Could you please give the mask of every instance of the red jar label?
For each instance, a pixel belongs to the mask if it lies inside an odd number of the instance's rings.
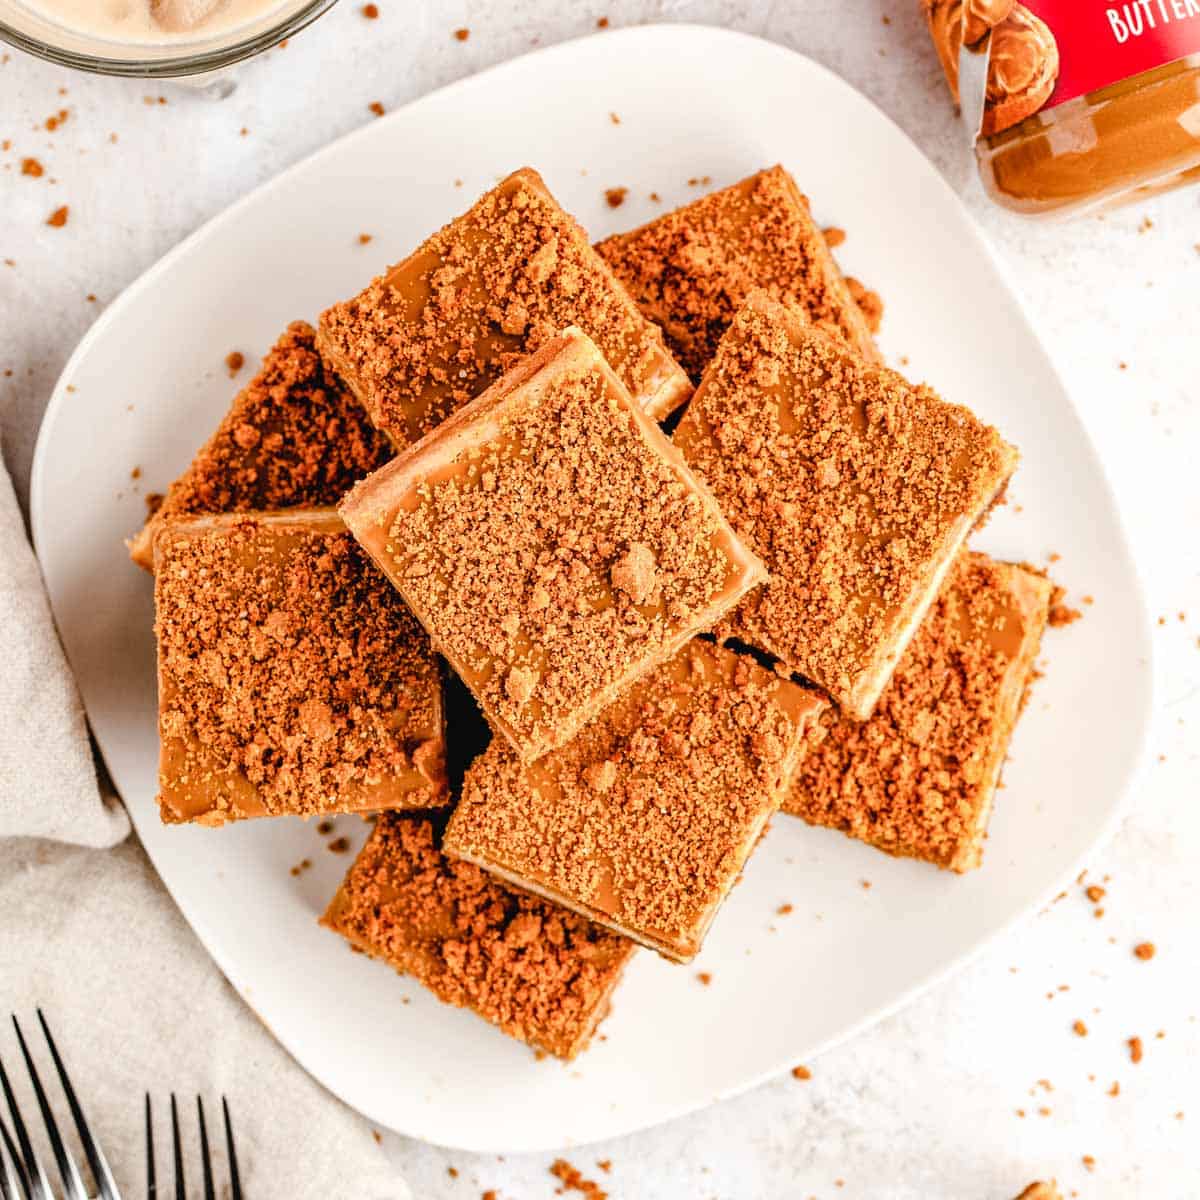
[[[1056,86],[1043,107],[1052,107],[1200,51],[1200,0],[1131,0],[1117,4],[1107,0],[1022,0],[1025,8],[1045,24],[1058,47],[1059,71]]]

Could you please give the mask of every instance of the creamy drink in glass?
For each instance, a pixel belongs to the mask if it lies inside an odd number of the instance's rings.
[[[154,78],[209,76],[274,45],[303,28],[333,5],[335,0],[0,0],[0,38],[26,51],[66,66],[100,73]],[[214,94],[232,90],[227,83]]]
[[[177,41],[234,29],[279,8],[281,0],[24,0],[26,6],[46,19],[81,34],[116,43]]]

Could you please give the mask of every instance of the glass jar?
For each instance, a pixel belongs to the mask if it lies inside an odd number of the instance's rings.
[[[981,111],[974,148],[984,184],[995,202],[1026,215],[1060,215],[1123,203],[1200,181],[1200,0],[1137,0],[1123,4],[1098,0],[923,0],[926,15],[951,87],[957,92],[959,64],[967,52],[987,55],[986,96],[962,98],[964,113]],[[964,32],[977,40],[963,49]]]
[[[20,49],[60,65],[101,74],[150,78],[201,78],[207,80],[236,63],[261,52],[298,32],[328,10],[337,0],[278,0],[244,23],[206,33],[202,26],[192,36],[165,38],[159,41],[119,41],[74,29],[50,16],[51,8],[41,9],[20,0],[0,0],[0,39]],[[217,85],[219,95],[231,85]]]

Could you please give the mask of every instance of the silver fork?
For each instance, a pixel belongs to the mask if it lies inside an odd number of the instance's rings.
[[[7,1200],[54,1200],[46,1173],[34,1149],[3,1063],[0,1058],[0,1083],[7,1105],[16,1139],[0,1116],[0,1197]],[[93,1137],[42,1011],[38,1008],[37,1015],[74,1122],[83,1151],[99,1191],[97,1200],[121,1200],[103,1153]],[[78,1166],[65,1144],[18,1021],[14,1014],[12,1021],[62,1181],[64,1200],[89,1200]]]
[[[196,1100],[200,1142],[204,1200],[215,1200],[214,1177],[208,1134],[202,1099],[198,1094]],[[172,1135],[175,1200],[186,1200],[186,1190],[179,1118],[175,1094],[171,1093],[170,1100]],[[154,1147],[151,1098],[148,1092],[145,1097],[145,1104],[147,1200],[166,1200],[166,1192],[160,1195],[157,1183]],[[228,1102],[222,1097],[226,1154],[230,1179],[230,1200],[243,1200]]]

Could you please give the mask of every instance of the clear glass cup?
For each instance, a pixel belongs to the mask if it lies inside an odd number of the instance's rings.
[[[269,49],[301,30],[333,6],[336,0],[285,0],[269,5],[261,15],[230,28],[153,41],[117,41],[79,32],[48,18],[19,0],[0,0],[0,39],[24,51],[60,65],[101,74],[145,78],[180,78],[209,87],[216,96],[229,93],[233,84],[221,81],[219,74],[238,62]]]

